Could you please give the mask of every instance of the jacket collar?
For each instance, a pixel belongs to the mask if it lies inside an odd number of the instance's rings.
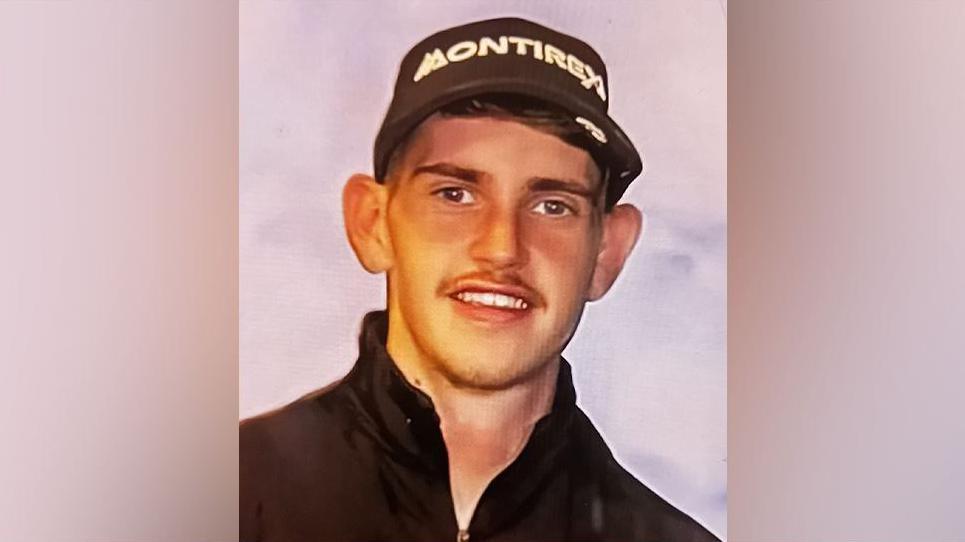
[[[359,341],[359,359],[346,380],[357,402],[358,407],[371,424],[373,435],[398,460],[405,463],[415,463],[434,471],[448,468],[446,450],[439,426],[439,418],[430,399],[426,394],[409,384],[386,350],[388,319],[386,311],[369,312],[364,318]],[[520,459],[535,455],[544,459],[554,455],[566,440],[566,429],[571,423],[576,407],[576,396],[569,364],[562,357],[552,411],[537,423]]]

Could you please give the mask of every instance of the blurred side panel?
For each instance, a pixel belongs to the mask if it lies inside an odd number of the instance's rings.
[[[965,4],[958,2],[733,2],[729,3],[729,407],[729,540],[738,541],[808,540],[899,541],[965,540],[962,507],[965,502],[965,420],[962,388],[965,381],[965,159],[965,32]]]
[[[0,443],[0,540],[30,541],[68,540],[225,541],[237,539],[237,108],[237,4],[230,2],[6,2],[0,3],[0,279]]]

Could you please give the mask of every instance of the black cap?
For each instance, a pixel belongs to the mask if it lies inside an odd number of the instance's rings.
[[[607,206],[613,205],[642,170],[641,158],[627,136],[608,115],[610,96],[606,69],[601,57],[583,41],[529,21],[517,18],[501,18],[467,24],[433,34],[412,48],[403,59],[390,106],[375,142],[374,171],[376,179],[383,180],[392,152],[418,124],[437,110],[455,101],[480,95],[498,93],[516,94],[544,101],[572,114],[575,121],[586,128],[588,134],[600,144],[594,155],[608,170]]]

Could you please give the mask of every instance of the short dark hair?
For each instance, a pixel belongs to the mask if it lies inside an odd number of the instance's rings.
[[[584,127],[575,121],[573,116],[546,102],[535,98],[520,95],[519,94],[486,94],[455,101],[439,109],[438,113],[444,117],[486,117],[514,121],[557,137],[566,143],[582,149],[588,152],[600,171],[600,181],[599,194],[605,194],[609,170],[600,156],[602,144],[590,136]],[[406,149],[415,130],[412,131],[393,150],[389,158],[384,179],[378,181],[383,182],[389,179]],[[605,211],[612,209],[612,204],[605,204]]]

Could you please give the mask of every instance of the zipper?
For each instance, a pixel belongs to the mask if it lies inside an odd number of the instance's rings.
[[[467,529],[460,529],[457,534],[456,542],[467,542],[471,539]]]

